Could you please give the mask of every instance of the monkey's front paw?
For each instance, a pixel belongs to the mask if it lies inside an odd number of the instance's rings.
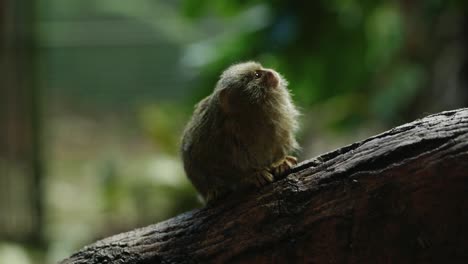
[[[262,187],[274,181],[274,177],[273,176],[267,169],[263,170],[256,171],[251,179],[249,179],[249,182],[256,186],[258,188]]]
[[[278,176],[282,175],[289,170],[295,165],[297,164],[297,158],[292,156],[286,156],[284,159],[277,163],[272,166],[271,172],[275,177]]]

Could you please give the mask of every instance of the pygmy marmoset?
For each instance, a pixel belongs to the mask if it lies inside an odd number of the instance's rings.
[[[233,65],[223,72],[212,94],[205,98],[196,105],[193,115],[185,129],[182,140],[181,151],[185,171],[188,177],[207,202],[212,201],[228,193],[250,187],[260,187],[269,183],[297,163],[296,158],[287,154],[299,148],[294,136],[298,126],[297,118],[299,114],[292,101],[287,86],[287,81],[274,70],[264,68],[257,62],[248,62]]]

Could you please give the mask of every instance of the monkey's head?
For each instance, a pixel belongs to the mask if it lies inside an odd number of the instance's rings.
[[[259,105],[263,105],[280,100],[289,100],[290,98],[287,88],[287,81],[283,78],[275,70],[263,68],[262,65],[256,62],[246,62],[233,65],[223,72],[214,91],[218,93],[222,108],[227,112],[235,112],[240,110],[244,107]]]

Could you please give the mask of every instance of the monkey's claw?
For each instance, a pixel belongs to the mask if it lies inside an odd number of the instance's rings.
[[[284,159],[277,163],[273,165],[272,170],[271,168],[271,173],[276,176],[282,175],[289,170],[295,165],[297,164],[297,158],[296,158],[292,156],[286,156]]]
[[[262,187],[274,181],[274,176],[267,170],[261,170],[256,172],[255,172],[253,176],[254,176],[252,180],[253,184],[258,188]]]

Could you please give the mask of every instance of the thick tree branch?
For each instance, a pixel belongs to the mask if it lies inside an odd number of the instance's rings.
[[[106,238],[82,249],[60,263],[203,263],[207,262],[278,263],[328,263],[435,262],[468,260],[468,108],[440,113],[395,128],[386,132],[299,164],[287,177],[243,198],[225,200],[201,209],[192,211],[158,224]]]

